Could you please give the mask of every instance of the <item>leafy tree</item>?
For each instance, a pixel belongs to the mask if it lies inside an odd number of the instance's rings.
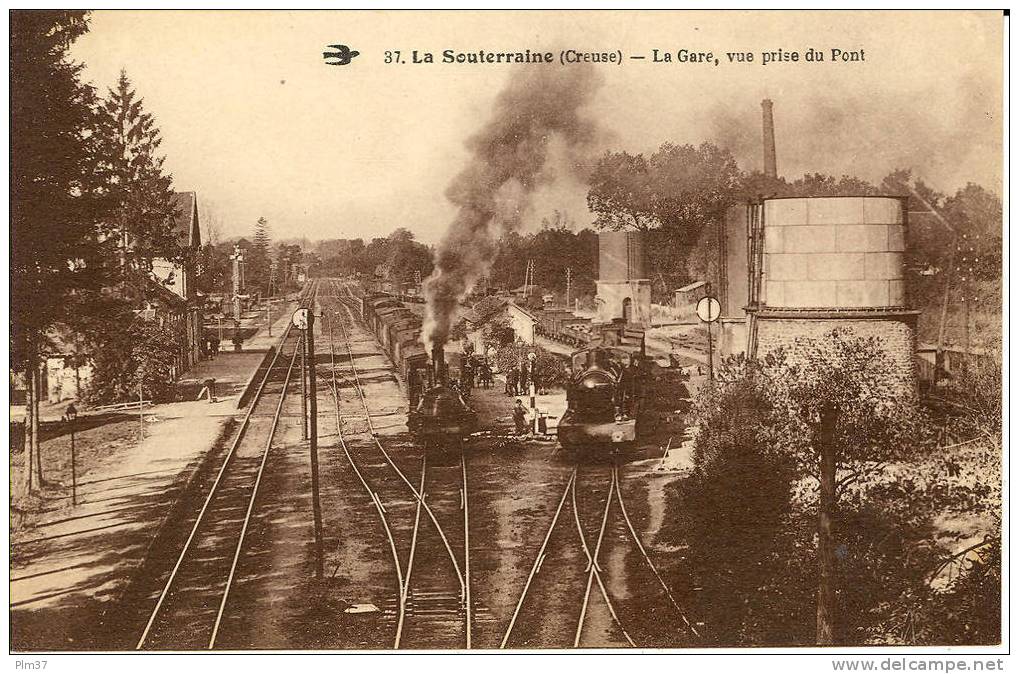
[[[523,285],[526,264],[531,255],[525,239],[519,232],[506,232],[500,239],[497,247],[498,251],[490,275],[490,285],[497,288],[506,289],[512,289]]]
[[[1000,332],[1001,295],[1002,209],[1001,200],[994,194],[975,184],[969,184],[949,197],[932,189],[906,170],[896,170],[882,181],[882,192],[908,195],[909,226],[907,230],[906,255],[907,268],[913,272],[907,275],[907,292],[914,307],[922,310],[918,330],[921,341],[958,344],[968,350],[973,345],[985,348],[992,346]]]
[[[839,505],[890,464],[917,457],[933,437],[914,400],[902,396],[888,359],[874,339],[862,339],[840,328],[819,339],[797,339],[789,353],[775,351],[759,361],[736,359],[723,363],[715,384],[704,391],[698,410],[705,437],[698,437],[698,463],[709,466],[713,457],[748,451],[749,462],[772,477],[770,484],[748,484],[757,477],[744,473],[740,485],[728,484],[734,493],[763,494],[775,505],[788,484],[784,466],[794,469],[796,501],[807,511],[815,510],[817,610],[814,638],[818,644],[830,644],[850,639],[837,629],[852,623],[838,605],[838,596],[853,610],[848,598],[860,596],[841,591],[837,573],[850,567],[843,561],[841,568],[836,556],[854,530]],[[782,511],[777,505],[760,510],[774,528]],[[749,559],[765,560],[765,549],[749,545]],[[801,539],[796,550],[815,547]],[[791,521],[789,529],[795,531],[798,523]],[[816,483],[817,491],[805,487]]]
[[[571,298],[593,295],[597,273],[598,248],[597,235],[590,230],[586,229],[576,233],[566,226],[544,227],[539,231],[526,239],[529,258],[535,261],[535,280],[542,287],[564,296],[566,288],[566,269],[570,270]]]
[[[105,344],[93,352],[94,369],[88,396],[91,401],[105,403],[137,400],[140,394],[147,399],[164,401],[171,399],[183,344],[183,333],[172,324],[155,320],[145,320],[121,302],[107,308],[109,318],[120,322],[121,328],[110,333]]]
[[[806,174],[789,185],[789,190],[786,196],[821,197],[846,196],[864,196],[876,194],[878,190],[872,185],[866,181],[852,176],[844,175],[837,179],[833,176],[819,173]]]
[[[589,179],[590,187],[587,198],[589,208],[596,216],[594,225],[600,229],[616,230],[631,229],[646,231],[661,224],[657,217],[655,187],[649,164],[642,154],[632,155],[626,152],[606,152],[596,165]]]
[[[709,143],[698,146],[664,143],[650,158],[626,153],[606,153],[592,171],[588,199],[589,208],[596,214],[595,226],[601,229],[634,229],[650,232],[648,254],[655,296],[662,299],[689,278],[685,264],[695,241],[709,226],[721,220],[727,207],[739,200],[742,175],[730,153]]]
[[[228,257],[232,254],[233,246],[232,242],[218,245],[212,242],[206,242],[201,249],[198,264],[198,291],[204,293],[217,293],[226,292],[230,289],[232,282],[232,263]]]
[[[104,178],[105,194],[111,214],[103,224],[104,233],[118,241],[121,273],[127,276],[133,272],[146,277],[156,257],[179,262],[183,255],[183,248],[174,227],[174,220],[177,214],[171,176],[163,172],[165,158],[156,154],[162,141],[154,117],[143,109],[143,101],[132,88],[126,72],[122,70],[115,90],[111,89],[99,106],[96,117],[96,132],[102,159],[100,170]]]
[[[390,279],[400,283],[409,283],[414,281],[419,274],[423,280],[432,272],[432,252],[428,247],[415,241],[413,233],[404,228],[398,228],[387,237],[384,247],[384,260],[390,271]]]
[[[838,608],[836,603],[835,550],[838,501],[840,493],[870,472],[876,471],[889,462],[906,458],[923,443],[927,428],[917,410],[915,401],[904,399],[891,373],[895,370],[874,338],[862,339],[843,329],[837,329],[818,340],[800,339],[796,340],[797,362],[777,361],[768,369],[775,388],[774,402],[784,425],[776,429],[782,445],[796,461],[802,472],[817,480],[819,487],[817,530],[818,591],[816,641],[821,645],[835,643]]]
[[[10,13],[10,105],[12,129],[10,136],[11,315],[10,352],[12,367],[26,373],[27,394],[25,475],[15,486],[19,498],[28,492],[34,457],[38,457],[39,356],[45,348],[45,334],[57,321],[74,321],[76,314],[71,307],[75,293],[102,286],[101,244],[94,234],[100,207],[95,198],[94,179],[96,156],[91,132],[94,91],[80,80],[81,65],[69,61],[68,47],[89,28],[87,11],[14,11]]]
[[[515,333],[508,317],[500,315],[493,318],[484,324],[482,331],[482,336],[484,343],[501,347],[511,345],[515,339]]]

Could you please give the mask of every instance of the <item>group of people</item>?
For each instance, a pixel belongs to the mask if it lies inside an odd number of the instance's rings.
[[[211,360],[219,353],[220,347],[220,338],[215,334],[204,336],[202,343],[202,350],[204,357]]]
[[[506,395],[512,396],[519,395],[528,395],[530,384],[533,384],[536,391],[541,391],[541,386],[538,369],[533,362],[529,363],[524,362],[506,372],[506,385],[505,389]]]
[[[486,359],[479,358],[471,354],[462,355],[459,378],[450,380],[450,386],[458,393],[465,398],[469,398],[473,389],[478,387],[485,388],[491,387],[494,381],[492,369]]]

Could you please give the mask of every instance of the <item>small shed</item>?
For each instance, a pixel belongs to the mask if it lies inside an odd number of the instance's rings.
[[[695,315],[697,301],[704,295],[706,287],[706,281],[696,281],[680,288],[674,291],[674,305],[680,317],[686,317]]]

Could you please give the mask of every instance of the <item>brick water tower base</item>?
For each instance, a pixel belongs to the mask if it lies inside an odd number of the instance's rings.
[[[795,363],[802,360],[807,345],[803,342],[823,339],[837,328],[847,330],[849,338],[875,338],[877,347],[888,359],[888,367],[882,378],[881,385],[889,387],[895,394],[907,399],[918,396],[918,375],[916,361],[916,323],[920,312],[900,309],[783,310],[770,308],[756,311],[756,337],[754,350],[758,358],[781,347],[785,351],[790,362]]]

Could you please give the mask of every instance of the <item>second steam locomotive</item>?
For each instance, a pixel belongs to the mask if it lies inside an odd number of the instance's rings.
[[[597,332],[586,346],[572,354],[572,372],[567,385],[567,409],[559,423],[557,435],[562,446],[569,448],[580,448],[596,445],[634,443],[649,423],[645,393],[650,364],[645,352],[643,331],[629,326],[621,319],[609,324],[597,326]]]

